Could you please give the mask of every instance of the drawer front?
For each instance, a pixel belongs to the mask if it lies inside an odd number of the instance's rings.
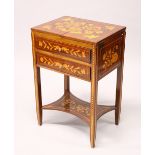
[[[52,56],[49,56],[45,54],[36,53],[37,63],[39,66],[43,66],[50,69],[66,74],[74,76],[85,80],[90,81],[90,67],[88,66],[86,66],[82,64],[80,64],[66,60]]]
[[[35,48],[41,50],[56,54],[61,55],[72,58],[78,60],[84,61],[85,62],[90,63],[91,57],[91,50],[88,48],[75,45],[71,44],[65,43],[60,39],[60,41],[56,40],[49,39],[40,37],[36,36],[38,37],[35,37]]]
[[[111,69],[117,65],[117,63],[118,65],[121,59],[122,43],[122,38],[119,38],[119,39],[112,41],[114,42],[109,43],[106,45],[101,46],[99,49],[99,77],[100,77],[107,71]]]

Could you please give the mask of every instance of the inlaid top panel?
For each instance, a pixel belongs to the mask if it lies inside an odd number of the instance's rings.
[[[73,38],[90,42],[98,42],[107,37],[123,29],[125,29],[125,27],[107,23],[99,22],[88,20],[77,18],[68,16],[64,16],[54,20],[40,25],[32,28],[32,29],[51,33],[56,34],[67,37],[72,38]]]

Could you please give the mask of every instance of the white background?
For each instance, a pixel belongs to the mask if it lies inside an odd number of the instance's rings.
[[[57,0],[58,1],[46,0],[42,1],[38,0],[15,0],[15,151],[16,155],[26,155],[59,154],[101,154],[101,153],[110,155],[115,153],[117,155],[129,154],[138,155],[140,154],[140,1],[130,0],[116,0],[118,1],[111,0],[105,1],[107,0],[84,0],[75,1],[67,0],[63,1]],[[87,125],[77,118],[68,114],[56,111],[47,111],[43,113],[43,124],[40,128],[37,124],[35,109],[35,103],[33,77],[33,72],[31,46],[31,41],[30,28],[34,26],[65,15],[72,16],[99,21],[107,22],[115,24],[125,25],[127,28],[124,71],[123,92],[123,96],[121,122],[119,126],[114,126],[114,113],[112,112],[104,116],[98,121],[96,146],[95,150],[90,148],[89,137],[89,129]],[[54,101],[62,95],[63,91],[63,76],[57,73],[44,70],[42,70],[43,103],[48,103]],[[99,80],[98,102],[101,104],[114,104],[115,91],[116,75],[115,71],[100,81]],[[84,100],[89,101],[90,95],[90,83],[73,78],[71,78],[71,89],[73,93]]]

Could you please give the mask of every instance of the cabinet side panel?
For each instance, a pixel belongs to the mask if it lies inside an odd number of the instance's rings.
[[[113,70],[120,65],[122,52],[123,40],[122,34],[121,36],[120,34],[117,38],[113,39],[110,40],[112,41],[108,41],[110,42],[100,44],[98,54],[99,55],[98,58],[99,58],[98,65],[99,65],[98,70],[98,79],[100,79]]]

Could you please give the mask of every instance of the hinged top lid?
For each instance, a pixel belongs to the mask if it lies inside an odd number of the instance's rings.
[[[63,36],[71,38],[76,38],[74,39],[82,40],[90,42],[96,43],[121,30],[126,29],[124,28],[126,27],[117,25],[94,21],[83,19],[68,16],[64,16],[46,23],[40,25],[32,28],[32,30],[36,30],[46,32]]]

